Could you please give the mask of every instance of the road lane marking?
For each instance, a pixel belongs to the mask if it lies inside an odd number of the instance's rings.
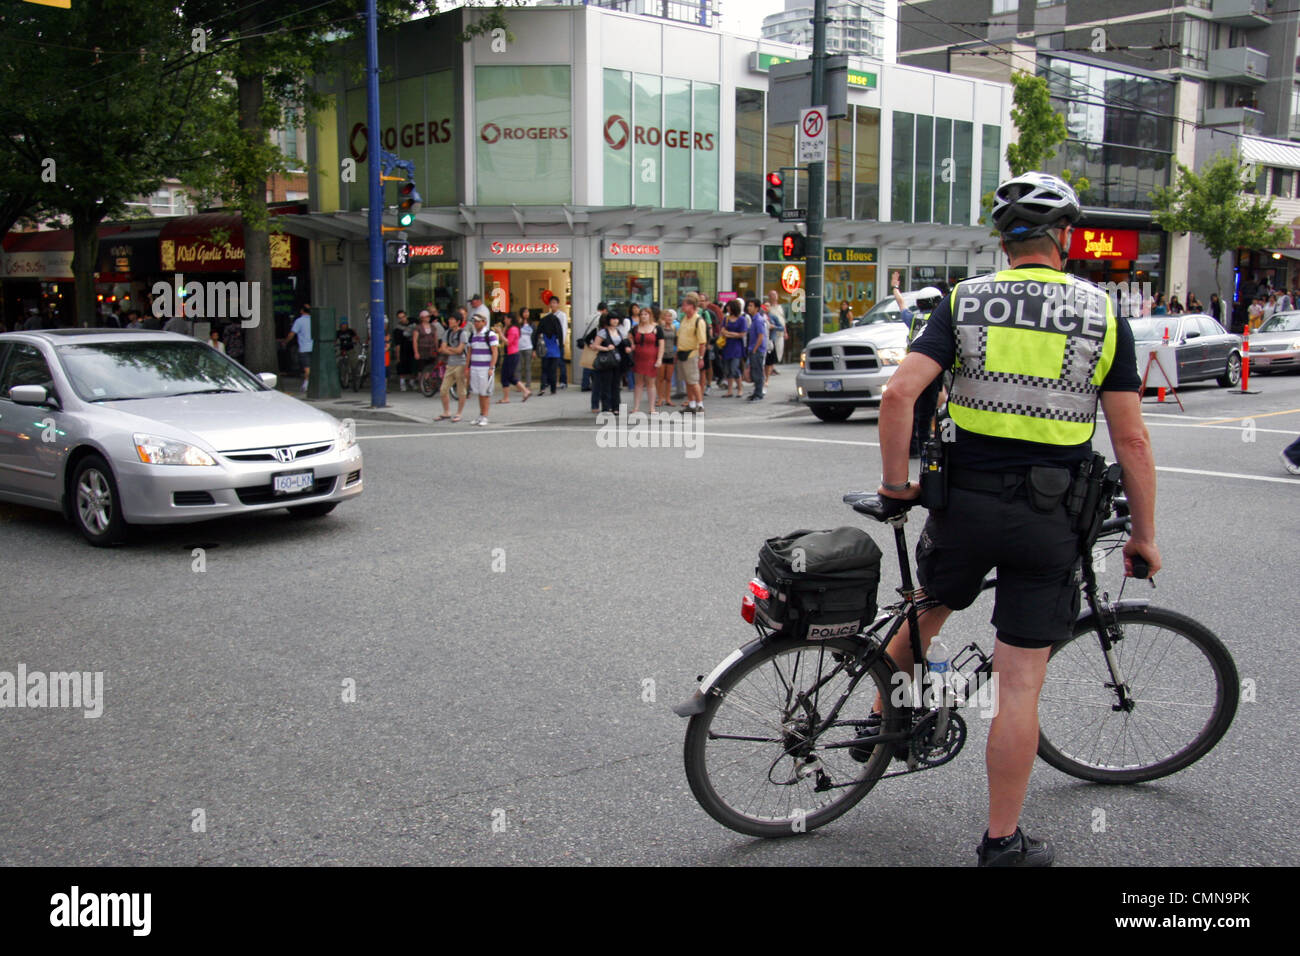
[[[1192,469],[1188,469],[1164,466],[1157,466],[1156,471],[1202,476],[1252,480],[1290,484],[1300,487],[1300,480],[1293,478],[1265,476],[1237,473],[1231,473]]]
[[[1293,408],[1293,409],[1259,414],[1226,419],[1216,419],[1205,422],[1205,426],[1218,425],[1274,416],[1300,413],[1300,408]]]
[[[1170,427],[1181,428],[1225,430],[1241,433],[1244,428],[1240,425],[1217,425],[1206,423],[1147,422],[1148,427]],[[1295,430],[1255,428],[1256,433],[1274,434],[1295,436]]]

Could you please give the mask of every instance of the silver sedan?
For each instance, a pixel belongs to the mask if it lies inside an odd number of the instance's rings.
[[[0,500],[62,511],[92,545],[108,546],[122,540],[129,525],[189,522],[284,507],[299,517],[319,517],[362,490],[362,457],[352,426],[274,389],[274,375],[256,376],[209,345],[181,335],[160,332],[78,329],[0,334]]]

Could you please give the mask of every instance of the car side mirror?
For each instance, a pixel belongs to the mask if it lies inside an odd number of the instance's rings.
[[[1186,333],[1185,340],[1189,340],[1193,338],[1199,337],[1202,333],[1193,330]]]
[[[9,398],[17,404],[28,406],[48,406],[58,408],[59,405],[54,395],[43,386],[37,385],[19,385],[10,389]]]
[[[258,378],[267,389],[273,389],[276,387],[278,380],[277,376],[273,373],[259,373]]]

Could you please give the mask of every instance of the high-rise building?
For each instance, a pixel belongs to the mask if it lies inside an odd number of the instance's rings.
[[[894,61],[898,0],[828,0],[827,48],[830,53],[854,54],[879,60]],[[785,9],[764,18],[761,38],[811,47],[813,40],[813,5],[811,0],[786,0]]]
[[[1219,152],[1236,147],[1247,160],[1261,166],[1261,181],[1276,200],[1280,223],[1292,221],[1300,169],[1289,165],[1300,153],[1285,141],[1300,140],[1300,71],[1296,62],[1300,7],[1275,0],[1120,0],[1103,6],[1091,0],[917,0],[901,8],[898,62],[1003,81],[1015,70],[1034,72],[1048,79],[1055,108],[1066,116],[1069,139],[1048,166],[1048,172],[1070,171],[1088,178],[1092,187],[1081,197],[1094,224],[1137,230],[1140,243],[1138,262],[1111,261],[1099,278],[1151,282],[1158,291],[1204,294],[1215,285],[1201,244],[1182,236],[1167,236],[1150,222],[1151,190],[1172,182],[1179,162],[1195,169]],[[1294,250],[1239,251],[1237,269],[1271,275],[1280,283],[1300,279],[1300,268],[1288,274]]]

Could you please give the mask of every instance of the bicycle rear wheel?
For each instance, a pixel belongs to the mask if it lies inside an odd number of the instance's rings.
[[[1135,783],[1156,779],[1183,769],[1205,755],[1223,736],[1235,715],[1240,691],[1235,663],[1221,641],[1203,625],[1177,612],[1153,607],[1126,608],[1115,613],[1122,638],[1111,648],[1132,700],[1131,710],[1118,710],[1119,700],[1101,650],[1093,616],[1078,622],[1073,637],[1053,648],[1039,705],[1040,734],[1038,754],[1046,763],[1074,777],[1100,783]]]
[[[696,798],[713,819],[738,832],[757,837],[780,837],[817,828],[847,812],[877,783],[893,756],[893,745],[862,748],[826,747],[859,738],[878,691],[882,699],[882,730],[887,733],[903,731],[903,719],[890,699],[891,668],[883,656],[868,670],[861,665],[869,645],[847,639],[772,645],[733,666],[719,678],[703,712],[690,719],[684,749],[686,776]],[[834,722],[817,732],[813,730],[827,720],[839,701],[844,700]]]

